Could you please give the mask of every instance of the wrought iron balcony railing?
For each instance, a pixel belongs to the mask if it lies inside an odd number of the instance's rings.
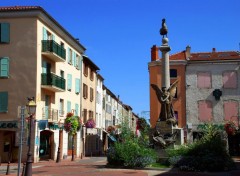
[[[63,90],[65,90],[65,79],[52,73],[42,73],[41,80],[41,84],[47,86],[51,86],[51,87],[53,86],[59,88]]]
[[[60,57],[64,60],[66,60],[66,49],[62,46],[57,43],[53,40],[42,40],[42,52],[50,52],[54,53]]]

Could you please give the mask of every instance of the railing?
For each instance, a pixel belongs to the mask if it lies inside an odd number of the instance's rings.
[[[64,47],[60,45],[53,40],[42,40],[42,52],[52,52],[56,54],[65,60],[66,60],[66,49],[64,49]]]
[[[58,110],[56,109],[52,109],[48,107],[44,107],[42,110],[42,119],[44,120],[48,120],[54,122],[58,122]]]
[[[42,73],[42,75],[41,84],[44,85],[54,86],[59,88],[65,90],[65,79],[52,73]]]

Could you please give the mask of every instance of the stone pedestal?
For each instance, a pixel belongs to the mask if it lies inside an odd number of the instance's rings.
[[[172,134],[173,127],[172,124],[167,124],[167,122],[165,121],[157,121],[156,126],[156,130],[160,132],[161,134],[165,134],[168,133]]]

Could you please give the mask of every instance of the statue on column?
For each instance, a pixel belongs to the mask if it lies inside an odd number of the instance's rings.
[[[174,97],[176,93],[176,91],[178,80],[176,80],[167,90],[166,87],[163,87],[162,90],[156,85],[155,84],[151,84],[151,87],[155,90],[158,100],[161,104],[161,111],[159,117],[159,121],[167,121],[167,122],[172,124],[175,126],[177,123],[177,121],[175,117],[172,102]]]
[[[167,28],[166,21],[163,17],[162,22],[162,28],[160,30],[160,35],[164,36],[163,37],[164,39],[165,34],[167,38],[168,29]]]

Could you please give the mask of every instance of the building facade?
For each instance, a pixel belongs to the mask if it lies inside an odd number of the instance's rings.
[[[24,106],[27,102],[27,97],[35,97],[37,107],[35,115],[36,121],[34,127],[32,146],[33,157],[35,162],[41,159],[56,159],[58,145],[60,142],[61,148],[61,155],[69,156],[69,137],[67,133],[63,132],[59,135],[58,123],[64,120],[67,112],[72,112],[76,115],[80,115],[80,91],[81,59],[84,52],[85,48],[45,11],[40,7],[9,7],[5,8],[0,8],[0,19],[2,40],[0,48],[1,73],[0,80],[1,85],[0,88],[1,110],[0,117],[1,123],[13,123],[14,128],[0,128],[1,147],[10,142],[10,149],[13,154],[13,161],[15,159],[18,148],[19,125],[17,125],[19,115],[18,106]],[[80,146],[76,136],[75,143],[75,154],[79,155]],[[7,151],[0,148],[3,163],[7,159]],[[25,159],[27,147],[23,147],[23,159]],[[25,127],[25,138],[27,138],[27,127]]]

